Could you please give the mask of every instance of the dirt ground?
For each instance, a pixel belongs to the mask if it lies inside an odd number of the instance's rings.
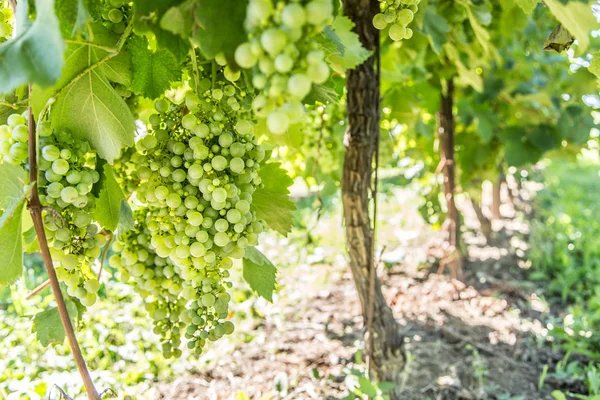
[[[548,381],[541,393],[538,389],[539,377],[545,364],[553,364],[562,357],[541,346],[544,340],[546,307],[535,293],[541,289],[526,280],[527,263],[521,259],[525,247],[527,227],[508,205],[503,208],[504,220],[495,222],[495,230],[489,244],[477,231],[478,223],[473,210],[463,204],[461,208],[465,218],[464,240],[469,254],[464,263],[462,281],[452,280],[447,272],[438,275],[435,260],[428,256],[439,240],[439,236],[417,221],[414,210],[407,210],[400,227],[392,217],[379,233],[385,246],[395,243],[396,247],[386,247],[382,253],[382,266],[379,274],[386,297],[403,329],[409,363],[402,380],[402,399],[469,399],[530,400],[551,398],[549,393],[560,385]],[[363,325],[357,296],[343,256],[337,255],[332,265],[302,263],[281,273],[281,298],[272,305],[265,302],[256,307],[264,314],[240,329],[252,333],[247,342],[232,344],[209,368],[198,367],[171,383],[156,386],[158,398],[171,400],[242,399],[241,391],[250,399],[338,399],[347,394],[344,369],[354,364],[356,351],[363,346]],[[344,239],[340,228],[329,234],[333,241]],[[326,246],[319,251],[327,253]]]

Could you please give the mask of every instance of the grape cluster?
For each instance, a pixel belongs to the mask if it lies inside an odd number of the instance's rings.
[[[251,84],[262,93],[254,98],[252,106],[258,118],[266,118],[266,124],[269,131],[275,134],[282,134],[287,131],[290,124],[298,123],[303,119],[305,112],[302,101],[311,90],[313,83],[321,84],[327,81],[330,73],[328,64],[324,61],[325,53],[320,49],[316,38],[333,19],[333,8],[331,0],[322,0],[278,2],[274,5],[271,0],[249,0],[245,25],[250,40],[240,45],[235,52],[235,61],[241,68],[255,68]]]
[[[128,1],[124,0],[106,0],[103,5],[101,16],[102,16],[102,24],[108,29],[118,34],[122,34],[125,31],[128,17],[131,8]]]
[[[122,279],[129,282],[140,295],[145,299],[147,311],[154,320],[154,333],[161,336],[163,343],[163,355],[168,358],[180,356],[181,333],[185,332],[189,348],[200,354],[207,340],[216,340],[224,335],[233,332],[234,325],[229,321],[221,321],[228,316],[228,304],[230,297],[226,291],[226,287],[218,275],[216,280],[209,274],[203,274],[201,294],[189,281],[180,278],[181,270],[168,258],[158,256],[151,243],[153,233],[146,227],[147,217],[151,212],[146,208],[141,208],[135,211],[135,228],[120,235],[118,241],[114,243],[113,249],[118,252],[109,258],[110,265],[120,270]]]
[[[10,39],[12,35],[13,29],[12,23],[13,15],[12,9],[8,8],[3,8],[3,3],[4,2],[0,1],[0,44]]]
[[[257,143],[253,133],[252,113],[248,110],[250,101],[245,91],[231,83],[234,77],[224,68],[213,80],[203,79],[198,83],[198,94],[190,91],[186,94],[184,104],[177,104],[166,98],[157,99],[155,106],[158,113],[151,115],[149,133],[136,143],[136,152],[127,154],[116,167],[122,183],[144,207],[138,216],[144,229],[134,240],[122,239],[116,250],[122,250],[120,258],[113,261],[138,280],[138,285],[154,299],[149,308],[165,341],[164,355],[179,355],[174,349],[179,344],[175,338],[182,327],[187,325],[185,333],[189,340],[188,347],[200,353],[207,340],[215,340],[233,330],[233,325],[226,321],[229,297],[226,291],[232,258],[242,258],[246,247],[257,245],[258,236],[265,228],[251,209],[252,195],[261,182],[258,172],[265,155],[263,147]],[[157,282],[157,268],[162,268],[169,296],[162,284],[140,282],[146,278]],[[140,246],[145,248],[140,259]],[[150,262],[145,253],[152,254]]]
[[[392,40],[397,41],[404,39],[410,39],[413,35],[413,30],[407,26],[414,20],[414,15],[418,10],[418,5],[421,0],[379,0],[381,12],[375,15],[373,19],[373,25],[379,30],[383,30],[389,25],[388,35]]]
[[[44,209],[44,219],[47,237],[53,259],[57,263],[56,272],[59,279],[66,284],[69,295],[76,297],[87,307],[95,303],[99,286],[98,280],[94,277],[90,268],[93,262],[100,254],[100,248],[106,244],[106,238],[98,233],[99,227],[92,220],[91,216],[94,206],[94,197],[91,192],[93,184],[99,180],[99,173],[95,170],[96,156],[87,142],[74,138],[68,132],[52,130],[49,122],[45,121],[38,125],[40,152],[38,186],[40,201]],[[0,126],[0,161],[18,165],[28,168],[28,130],[25,115],[13,114],[8,117],[7,124]]]

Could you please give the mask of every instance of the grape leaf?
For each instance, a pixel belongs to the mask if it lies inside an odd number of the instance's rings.
[[[160,21],[160,26],[162,29],[183,37],[186,38],[190,35],[194,21],[195,10],[197,6],[197,0],[186,0],[180,5],[172,7],[165,12]]]
[[[53,343],[63,343],[66,335],[59,313],[58,308],[54,307],[50,307],[34,316],[32,329],[43,346],[47,346]],[[74,323],[77,313],[76,305],[70,301],[66,301],[66,305],[69,316],[72,322]]]
[[[73,36],[82,29],[90,15],[89,14],[84,4],[84,0],[57,0],[55,10],[56,10],[56,14],[60,22],[60,27],[64,37]]]
[[[126,199],[122,199],[120,206],[120,213],[118,227],[118,232],[123,232],[128,230],[132,230],[134,227],[134,222],[132,209]]]
[[[292,212],[296,209],[295,205],[289,198],[289,187],[294,182],[287,174],[285,170],[281,168],[281,164],[277,162],[272,162],[262,165],[259,171],[259,175],[262,179],[263,187],[257,188],[253,195],[252,207],[259,219],[263,219],[269,227],[285,236],[291,231],[293,220]]]
[[[536,7],[539,1],[540,0],[516,0],[517,5],[527,14],[531,14],[532,12]]]
[[[92,70],[62,93],[54,105],[52,123],[53,127],[61,129],[69,129],[73,134],[91,142],[93,146],[101,157],[112,163],[119,155],[122,148],[133,145],[133,136],[135,129],[135,122],[127,105],[115,91],[105,77],[99,71]]]
[[[101,226],[113,232],[117,227],[119,223],[121,214],[121,205],[125,198],[124,194],[120,186],[114,176],[114,172],[112,168],[109,164],[104,164],[102,178],[103,182],[96,205],[96,208],[93,215],[95,220],[99,222]]]
[[[108,80],[129,87],[131,84],[132,75],[131,66],[131,57],[128,51],[122,50],[119,54],[98,67]]]
[[[21,216],[24,205],[24,201],[20,201],[13,211],[13,215],[7,219],[0,229],[0,253],[2,256],[2,265],[0,268],[0,285],[14,282],[21,275],[23,262],[22,239]],[[1,218],[4,219],[4,215],[9,211],[5,211]]]
[[[30,83],[34,83],[44,86],[52,85],[59,79],[64,62],[63,55],[65,46],[61,34],[58,19],[54,13],[54,0],[35,0],[37,19],[32,22],[28,20],[28,13],[29,7],[28,0],[20,0],[17,5],[16,28],[17,35],[13,38],[0,45],[0,93],[8,93],[20,86]]]
[[[68,129],[73,135],[90,142],[101,157],[111,163],[119,156],[122,148],[132,146],[134,142],[135,121],[128,106],[109,83],[109,76],[115,80],[115,76],[105,75],[108,67],[115,71],[121,69],[115,65],[121,62],[119,55],[110,57],[108,52],[100,48],[83,44],[70,44],[65,54],[65,66],[58,82],[53,87],[46,89],[35,86],[32,93],[31,102],[35,114],[39,113],[51,97],[58,97],[52,107],[50,116],[53,128]],[[96,44],[112,47],[119,38],[100,25],[94,23],[92,27]]]
[[[574,36],[578,43],[578,48],[577,52],[581,53],[585,51],[589,45],[590,41],[590,31],[597,29],[600,26],[589,4],[575,1],[571,1],[566,4],[562,4],[559,0],[545,0],[545,4],[556,18],[570,34]]]
[[[335,45],[337,50],[335,53],[330,54],[327,58],[333,69],[340,73],[344,73],[347,70],[352,69],[364,62],[367,58],[371,56],[372,52],[364,48],[361,43],[357,34],[351,30],[356,26],[347,16],[337,16],[331,26],[325,29],[325,35],[330,38]]]
[[[247,36],[244,27],[244,22],[246,15],[246,0],[198,0],[197,3],[195,34],[191,37],[206,58],[213,58],[220,53],[223,53],[227,59],[233,61],[233,54],[238,45],[246,41]]]
[[[19,203],[22,202],[31,191],[31,187],[25,183],[27,178],[26,171],[22,168],[13,164],[3,163],[0,166],[0,189],[0,210],[5,211],[0,219],[0,228],[6,223],[8,218],[12,217]]]
[[[169,52],[165,50],[159,50],[153,53],[148,47],[148,40],[144,37],[137,36],[129,39],[127,48],[131,55],[131,60],[133,75],[131,90],[137,94],[150,98],[156,98],[163,94],[170,86],[170,82],[179,80],[181,76],[181,70],[174,56]]]
[[[450,28],[446,19],[438,14],[432,6],[429,6],[424,9],[423,23],[422,29],[424,34],[428,36],[429,41],[434,52],[439,55],[442,52],[443,46],[447,41],[447,35],[450,30]]]
[[[245,253],[243,260],[243,276],[246,281],[254,291],[267,300],[271,302],[273,301],[272,297],[275,286],[277,269],[266,256],[254,247],[247,247]]]
[[[592,53],[593,58],[592,59],[588,68],[590,72],[597,76],[595,77],[600,77],[600,51],[597,51]]]

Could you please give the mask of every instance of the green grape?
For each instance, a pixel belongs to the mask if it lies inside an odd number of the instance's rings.
[[[285,112],[281,111],[275,111],[270,113],[267,119],[267,126],[272,133],[278,134],[282,134],[287,131],[289,124],[289,118]]]
[[[379,13],[374,16],[373,20],[373,24],[376,29],[381,30],[385,29],[388,24],[388,23],[384,15],[380,13]]]
[[[400,40],[404,38],[406,34],[406,27],[400,24],[395,24],[390,27],[390,28],[388,33],[390,38],[395,41],[396,41]]]

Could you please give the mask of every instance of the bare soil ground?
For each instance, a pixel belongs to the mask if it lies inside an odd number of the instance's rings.
[[[550,384],[541,393],[537,390],[539,377],[545,363],[553,364],[561,355],[552,353],[539,345],[543,342],[545,310],[534,292],[540,289],[526,279],[526,263],[522,260],[524,245],[522,238],[527,228],[507,205],[503,211],[506,219],[499,221],[490,244],[477,231],[478,224],[474,211],[462,206],[466,227],[464,238],[469,254],[463,266],[464,276],[461,282],[436,273],[435,261],[428,256],[429,250],[439,245],[439,236],[419,221],[415,208],[405,207],[400,215],[387,218],[393,210],[383,206],[381,213],[380,243],[386,246],[380,258],[386,263],[379,274],[384,286],[385,295],[404,331],[409,364],[402,381],[402,399],[528,399],[550,399]],[[238,329],[252,334],[226,349],[215,349],[218,354],[208,367],[190,366],[190,371],[173,382],[156,386],[156,398],[172,400],[243,399],[242,392],[250,399],[341,399],[347,392],[344,382],[344,369],[354,364],[356,351],[363,346],[363,325],[357,296],[342,254],[335,254],[344,238],[338,221],[314,230],[330,242],[310,252],[308,261],[286,269],[280,273],[281,289],[279,297],[272,305],[265,302],[256,304],[248,312],[260,313]],[[270,252],[302,251],[275,247]],[[396,199],[402,203],[401,194],[395,194]],[[318,259],[334,260],[325,264]]]

